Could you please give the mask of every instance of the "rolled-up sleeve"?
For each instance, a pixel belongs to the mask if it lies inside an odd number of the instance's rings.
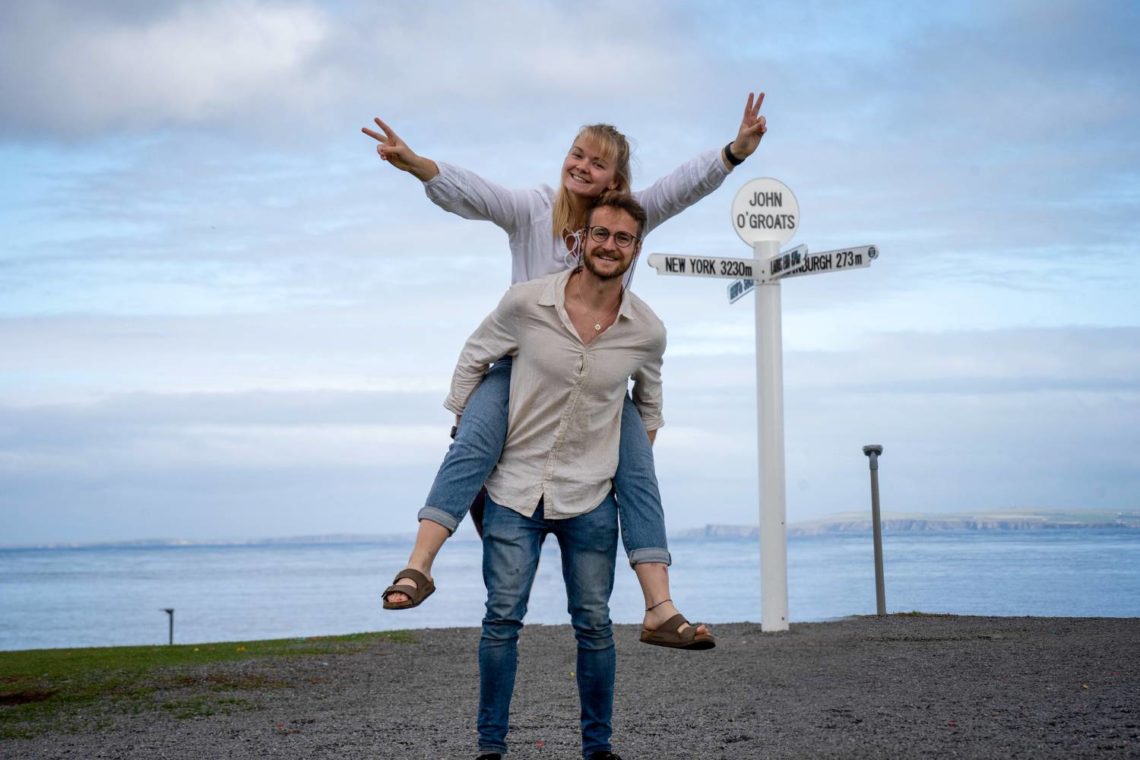
[[[444,403],[446,408],[458,415],[462,415],[470,396],[478,386],[491,363],[504,356],[517,354],[518,342],[515,327],[515,312],[518,295],[516,287],[512,287],[503,297],[498,305],[483,321],[465,343],[454,370],[449,393]]]

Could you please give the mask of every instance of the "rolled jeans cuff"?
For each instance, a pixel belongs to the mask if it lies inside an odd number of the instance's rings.
[[[671,554],[667,549],[658,547],[648,547],[632,550],[627,556],[631,567],[644,563],[661,563],[667,566],[671,564]]]
[[[458,527],[459,523],[454,516],[443,510],[429,506],[425,506],[418,512],[417,520],[429,520],[438,524],[448,530],[449,534],[453,534]]]

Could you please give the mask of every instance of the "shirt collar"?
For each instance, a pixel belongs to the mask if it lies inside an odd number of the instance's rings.
[[[544,306],[554,306],[560,311],[565,312],[565,292],[568,280],[575,269],[568,269],[550,278],[539,297],[538,304]],[[627,289],[623,287],[621,295],[621,302],[618,312],[618,316],[633,320],[635,316],[633,309],[632,299],[628,297]]]

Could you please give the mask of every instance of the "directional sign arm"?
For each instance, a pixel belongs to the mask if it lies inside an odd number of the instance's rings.
[[[734,303],[755,289],[757,281],[749,279],[739,279],[729,284],[727,287],[728,296],[730,304]]]
[[[858,268],[869,267],[878,256],[879,252],[877,246],[871,245],[861,246],[814,253],[808,255],[803,258],[802,266],[792,271],[788,271],[780,277],[795,277],[812,274]]]
[[[762,279],[767,277],[766,263],[751,258],[745,259],[699,256],[679,254],[654,253],[649,256],[648,262],[659,274],[737,279]]]
[[[809,251],[806,245],[801,244],[769,259],[768,266],[771,280],[778,279],[787,272],[803,266],[803,260]],[[756,280],[742,278],[729,284],[727,292],[730,304],[735,302],[753,290],[757,284]]]
[[[768,259],[758,258],[744,259],[663,253],[650,253],[648,261],[658,274],[751,280],[761,283],[810,274],[868,267],[878,256],[878,248],[873,245],[861,246],[809,254],[806,246],[801,245]],[[736,282],[729,286],[729,300],[734,301],[752,289]]]

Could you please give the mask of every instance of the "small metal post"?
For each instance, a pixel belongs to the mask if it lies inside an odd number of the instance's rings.
[[[174,608],[164,608],[164,612],[168,615],[169,621],[169,645],[173,645],[174,617]]]
[[[862,452],[869,458],[872,504],[872,518],[876,587],[877,615],[886,616],[885,589],[882,544],[878,474],[878,457],[883,453],[883,447],[879,445],[865,445]]]

